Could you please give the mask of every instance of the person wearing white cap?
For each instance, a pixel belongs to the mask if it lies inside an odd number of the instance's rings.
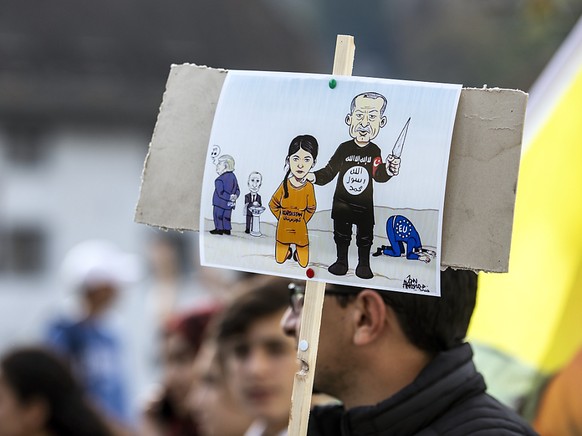
[[[68,358],[92,401],[100,408],[111,421],[122,426],[128,426],[131,419],[126,394],[126,388],[121,368],[121,348],[118,336],[107,327],[103,321],[103,316],[113,304],[121,287],[127,284],[137,281],[140,276],[140,267],[137,257],[123,252],[110,242],[101,240],[88,240],[72,248],[65,257],[62,264],[62,272],[67,285],[78,295],[82,309],[82,315],[75,319],[60,319],[49,326],[47,338],[49,344]]]

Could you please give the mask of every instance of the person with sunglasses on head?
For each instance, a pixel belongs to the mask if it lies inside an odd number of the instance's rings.
[[[484,379],[474,366],[471,346],[464,339],[476,301],[477,275],[470,271],[448,269],[441,273],[441,297],[436,297],[331,284],[327,285],[321,325],[319,348],[314,378],[314,388],[339,399],[344,404],[316,408],[311,412],[308,434],[312,436],[431,435],[533,435],[537,434],[518,415],[487,394]],[[286,335],[299,337],[304,288],[295,284],[290,286],[291,304],[281,321]]]

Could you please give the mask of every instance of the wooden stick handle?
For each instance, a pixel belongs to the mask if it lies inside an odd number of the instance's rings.
[[[301,369],[295,375],[292,397],[290,418],[288,430],[289,435],[305,436],[307,433],[315,369],[319,340],[319,335],[325,290],[325,283],[307,280],[304,305],[302,313],[298,352],[297,356],[301,363]]]
[[[322,312],[325,293],[325,283],[307,280],[304,304],[302,314],[299,341],[298,358],[301,362],[301,370],[295,375],[292,398],[291,411],[288,432],[289,436],[305,436],[307,432],[317,355]],[[339,35],[337,36],[333,70],[333,75],[352,75],[355,47],[353,36]]]
[[[353,36],[343,35],[338,35],[336,41],[336,47],[334,59],[334,63],[332,73],[336,75],[340,75],[351,76],[354,62],[355,46]]]

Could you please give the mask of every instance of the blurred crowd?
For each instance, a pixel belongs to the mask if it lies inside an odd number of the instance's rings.
[[[126,380],[120,334],[107,323],[107,314],[126,285],[143,279],[138,257],[123,252],[109,241],[85,241],[71,249],[62,264],[62,271],[79,301],[80,310],[73,316],[57,316],[47,327],[42,342],[15,346],[0,357],[0,436],[82,435],[205,436],[279,436],[287,435],[294,376],[300,368],[296,357],[297,337],[304,285],[282,278],[209,269],[204,276],[209,293],[194,303],[177,305],[176,290],[170,285],[175,260],[160,246],[152,260],[158,279],[158,292],[155,342],[161,369],[158,379],[146,398],[139,398],[139,411],[132,410]],[[542,435],[582,435],[582,424],[579,389],[582,382],[581,354],[570,365],[557,375],[544,380],[530,396],[534,413],[528,418]],[[326,382],[334,396],[313,393],[312,407],[325,405],[334,410],[353,396],[354,386],[339,388],[345,376]],[[324,373],[344,358],[357,367],[357,362],[326,341],[321,347],[318,362]],[[327,293],[338,296],[339,308],[359,298],[373,306],[373,298],[364,292],[331,287]],[[474,306],[474,297],[463,317],[464,332],[454,332],[454,343],[444,346],[444,350],[460,346]],[[361,360],[373,370],[375,361],[367,358],[363,347]],[[374,328],[365,325],[354,337],[360,339]],[[389,306],[399,307],[398,300],[384,297],[382,301]],[[404,356],[410,351],[408,345],[398,352]],[[360,434],[344,429],[341,434]],[[385,372],[393,363],[388,357]],[[440,352],[431,352],[435,362]],[[312,434],[340,434],[333,431]],[[401,385],[406,387],[404,370]],[[324,323],[331,321],[324,312]],[[354,326],[365,322],[356,319]],[[400,324],[407,324],[399,315]]]
[[[297,369],[295,339],[284,334],[280,321],[289,304],[288,280],[278,278],[201,268],[196,285],[205,291],[192,301],[181,302],[177,273],[179,260],[165,238],[160,238],[154,245],[147,268],[155,278],[155,316],[148,319],[155,324],[155,334],[149,338],[155,342],[157,360],[160,367],[158,380],[149,388],[147,396],[138,400],[139,410],[130,410],[136,399],[129,398],[123,336],[110,321],[109,312],[116,309],[116,302],[127,287],[144,278],[143,258],[122,251],[108,240],[88,240],[72,248],[62,262],[61,274],[77,301],[78,310],[65,314],[57,313],[48,325],[42,341],[14,346],[3,355],[0,364],[0,435],[96,435],[193,436],[278,435],[286,432],[289,415],[293,377]]]

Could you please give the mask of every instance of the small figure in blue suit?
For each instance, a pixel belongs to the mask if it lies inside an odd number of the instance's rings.
[[[232,156],[228,155],[222,155],[217,159],[216,166],[216,170],[219,175],[215,180],[215,188],[212,201],[213,207],[213,219],[215,228],[209,233],[219,235],[231,235],[231,218],[232,210],[235,208],[236,200],[240,194],[240,191],[237,179],[233,171],[235,162]]]

